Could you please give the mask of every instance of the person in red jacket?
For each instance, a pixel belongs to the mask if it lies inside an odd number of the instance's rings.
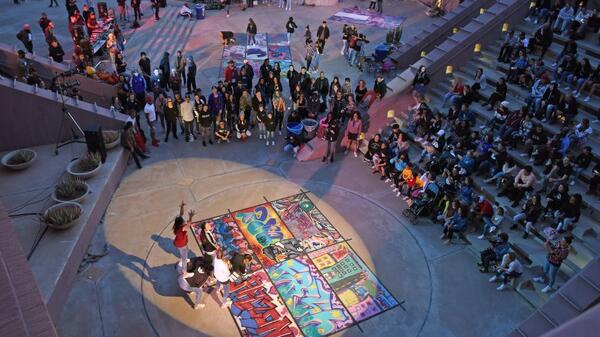
[[[179,250],[180,258],[177,268],[181,274],[186,274],[187,272],[186,268],[188,260],[188,235],[187,233],[190,227],[195,212],[191,209],[188,213],[189,217],[187,222],[183,219],[185,203],[182,201],[180,205],[180,211],[179,216],[176,217],[172,228],[174,233],[175,237],[173,241],[174,246]],[[184,278],[190,277],[194,275],[184,275]]]

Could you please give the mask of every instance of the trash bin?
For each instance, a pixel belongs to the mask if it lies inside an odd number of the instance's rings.
[[[289,132],[296,135],[301,135],[303,131],[303,124],[301,123],[291,123],[287,125],[287,128],[288,132]]]
[[[301,121],[304,129],[304,136],[306,140],[309,140],[315,137],[317,132],[318,122],[314,119],[305,119]]]
[[[205,5],[203,4],[196,4],[195,8],[196,10],[196,19],[199,20],[204,19],[205,17]]]
[[[382,61],[388,56],[389,52],[389,48],[388,46],[384,44],[379,44],[375,49],[375,56],[377,60],[378,61]]]

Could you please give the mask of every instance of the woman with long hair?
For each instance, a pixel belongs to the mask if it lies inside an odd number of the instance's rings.
[[[188,237],[187,233],[190,227],[193,217],[195,213],[193,210],[189,210],[188,214],[189,216],[187,222],[183,219],[185,203],[182,201],[180,205],[180,210],[179,215],[175,218],[174,223],[172,229],[175,236],[173,243],[176,248],[179,250],[180,260],[177,267],[181,274],[187,274],[188,248]],[[184,275],[184,277],[190,277],[194,275]]]
[[[359,112],[354,112],[346,128],[346,134],[347,146],[345,152],[345,154],[350,150],[354,152],[354,157],[358,157],[359,136],[362,129],[362,123]]]

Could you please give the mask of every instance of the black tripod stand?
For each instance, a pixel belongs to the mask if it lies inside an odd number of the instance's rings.
[[[65,103],[63,92],[66,88],[63,82],[59,82],[57,92],[61,99],[61,108],[63,115],[60,125],[56,143],[55,148],[55,155],[58,155],[60,148],[73,143],[86,143],[85,141],[79,140],[79,137],[71,127],[71,138],[65,141],[61,141],[63,129],[65,127],[65,123],[68,119],[73,123],[82,136],[86,134],[84,132],[73,116],[68,110]]]

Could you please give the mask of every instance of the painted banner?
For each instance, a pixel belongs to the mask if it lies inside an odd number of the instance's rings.
[[[290,55],[291,55],[290,48],[291,47],[287,46],[269,45],[268,48],[268,54],[269,60],[286,60],[291,59]]]
[[[265,270],[261,270],[251,275],[246,281],[239,284],[230,283],[230,297],[232,300],[231,311],[243,337],[257,336],[264,337],[289,337],[302,336],[300,330],[294,321],[288,310],[282,301],[273,285],[269,280]]]
[[[350,247],[346,242],[342,243],[309,253],[309,256],[355,319],[359,322],[398,305],[397,301],[381,283]]]
[[[305,336],[314,337],[328,335],[351,326],[354,322],[326,281],[322,277],[306,254],[281,263],[269,268],[268,272],[271,279],[281,296],[284,302]]]
[[[197,222],[192,225],[193,232],[198,242],[201,242],[200,237],[202,223],[211,223],[213,227],[212,231],[218,244],[225,252],[228,257],[233,257],[234,253],[249,254],[253,256],[253,259],[247,272],[250,273],[262,268],[245,238],[231,215],[224,215]]]
[[[283,46],[289,46],[289,42],[286,33],[279,33],[277,34],[269,34],[268,37],[268,44],[270,45]]]
[[[302,247],[285,225],[282,223],[274,209],[268,204],[264,204],[235,212],[234,217],[241,231],[247,239],[251,248],[262,263],[267,268],[277,263],[297,256],[303,253]]]
[[[300,241],[305,251],[308,252],[323,248],[330,245],[343,241],[343,238],[335,228],[315,206],[311,200],[303,194],[300,194],[282,199],[271,202],[272,205],[295,238]]]
[[[341,22],[354,25],[359,24],[388,29],[393,29],[401,26],[406,19],[406,17],[384,15],[370,11],[366,9],[352,8],[345,8],[328,18],[328,20]]]

